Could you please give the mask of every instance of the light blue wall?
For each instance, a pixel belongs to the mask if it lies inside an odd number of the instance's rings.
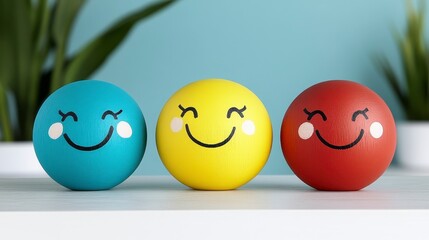
[[[253,1],[249,0],[182,0],[167,10],[136,27],[124,43],[92,78],[114,82],[130,93],[140,105],[147,121],[149,134],[147,151],[136,174],[167,174],[157,154],[154,135],[157,118],[164,103],[176,90],[193,81],[206,78],[223,78],[233,80],[246,86],[257,94],[264,103],[270,114],[274,129],[274,140],[271,156],[261,174],[282,174],[290,172],[281,152],[279,140],[279,130],[282,118],[289,104],[301,91],[318,82],[331,79],[349,79],[365,84],[380,94],[390,106],[397,119],[402,117],[398,104],[388,86],[377,71],[373,59],[378,54],[386,54],[399,65],[392,35],[392,29],[401,29],[405,21],[405,0],[369,0],[355,1],[333,0],[304,0],[300,1],[270,0]],[[100,32],[108,25],[125,14],[148,2],[135,0],[119,1],[93,1],[87,3],[77,21],[70,45],[71,51],[76,50],[83,43]]]

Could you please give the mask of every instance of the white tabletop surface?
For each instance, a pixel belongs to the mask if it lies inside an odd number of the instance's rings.
[[[0,179],[0,211],[100,211],[123,210],[217,210],[240,209],[258,209],[262,210],[281,209],[287,210],[298,209],[429,209],[429,176],[402,176],[394,174],[386,174],[373,184],[360,191],[340,192],[317,191],[306,185],[293,175],[279,176],[259,176],[240,189],[229,191],[199,191],[190,189],[169,176],[133,176],[117,187],[107,191],[72,191],[62,187],[49,178],[6,178]]]
[[[429,224],[429,174],[412,174],[401,171],[390,171],[374,183],[361,191],[347,192],[322,192],[310,188],[293,175],[279,176],[259,176],[238,190],[228,191],[200,191],[192,190],[179,183],[169,176],[134,176],[115,188],[107,191],[72,191],[64,188],[48,178],[0,178],[0,240],[4,236],[20,239],[36,238],[53,239],[77,239],[83,236],[110,239],[139,239],[143,236],[160,239],[167,238],[198,239],[257,239],[278,238],[282,235],[309,239],[324,237],[331,239],[359,239],[379,236],[384,239],[425,238]]]

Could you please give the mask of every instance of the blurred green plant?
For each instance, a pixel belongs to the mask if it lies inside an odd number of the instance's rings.
[[[109,56],[121,43],[133,27],[140,21],[144,20],[173,3],[173,0],[155,2],[136,11],[119,20],[98,36],[86,43],[82,48],[72,55],[67,55],[67,48],[71,29],[76,18],[86,0],[0,0],[0,141],[22,141],[31,140],[33,124],[37,110],[49,94],[65,84],[87,78],[104,63]],[[46,66],[48,57],[52,55],[54,63],[50,66]]]
[[[408,120],[425,121],[429,120],[429,53],[428,48],[425,42],[425,22],[426,8],[425,1],[420,1],[419,6],[415,8],[412,1],[407,0],[407,20],[405,34],[401,37],[399,33],[395,35],[397,46],[399,50],[403,77],[401,77],[399,73],[395,72],[391,64],[384,58],[379,59],[379,65],[385,77],[389,83],[398,99],[405,113]]]

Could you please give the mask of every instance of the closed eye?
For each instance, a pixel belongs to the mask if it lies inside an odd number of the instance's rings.
[[[353,113],[352,117],[352,121],[355,121],[356,119],[359,115],[363,115],[367,121],[368,117],[366,114],[366,112],[370,111],[368,109],[368,108],[363,109],[365,110],[359,110]]]
[[[315,110],[311,112],[309,111],[305,108],[304,107],[304,112],[308,115],[307,120],[311,120],[313,116],[318,114],[319,115],[322,117],[323,121],[326,121],[327,119],[326,115],[320,110]]]
[[[243,112],[247,109],[245,105],[243,108],[239,109],[235,107],[231,107],[228,111],[227,114],[227,118],[230,118],[232,113],[235,112],[242,118],[244,118],[244,116]]]
[[[108,110],[104,112],[101,118],[104,120],[108,115],[114,116],[113,117],[114,119],[118,119],[118,115],[122,113],[122,110],[117,111],[119,112],[114,113],[113,111],[109,110]]]
[[[193,107],[189,107],[185,108],[181,105],[177,106],[182,110],[181,117],[183,118],[186,113],[190,111],[193,113],[194,117],[194,118],[198,118],[198,114],[197,110]]]
[[[67,117],[72,117],[75,122],[79,121],[78,120],[78,117],[77,116],[74,112],[70,111],[71,112],[64,113],[60,110],[59,109],[59,113],[62,118],[61,121],[63,122],[65,121]]]

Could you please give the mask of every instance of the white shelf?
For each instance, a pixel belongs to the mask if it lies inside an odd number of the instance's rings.
[[[288,238],[292,236],[309,238],[325,236],[331,239],[358,239],[379,236],[384,239],[410,239],[428,233],[429,219],[429,176],[424,174],[416,175],[395,171],[386,174],[373,184],[363,190],[354,192],[320,192],[308,187],[293,175],[283,176],[259,176],[242,188],[232,191],[197,191],[189,189],[168,176],[134,176],[114,189],[106,191],[69,191],[47,178],[0,178],[0,238],[6,234],[14,234],[17,239],[28,239],[28,237],[63,237],[67,239],[78,239],[82,234],[100,239],[100,235],[109,239],[141,239],[145,237],[155,238],[218,239],[225,237],[235,239],[253,238],[266,239],[283,235]]]

